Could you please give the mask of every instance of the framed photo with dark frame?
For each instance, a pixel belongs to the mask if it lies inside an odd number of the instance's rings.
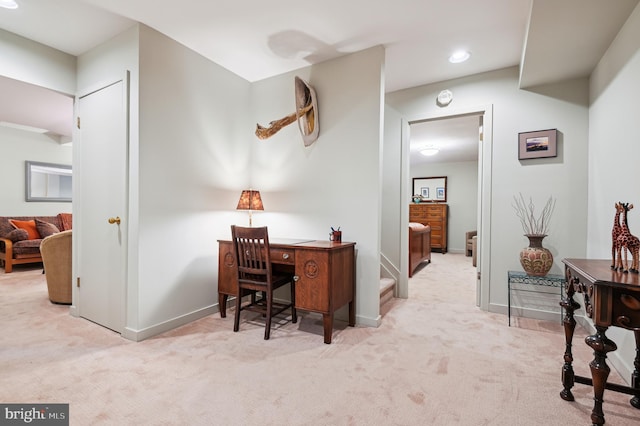
[[[447,176],[437,176],[435,177],[417,177],[413,178],[413,193],[412,200],[415,202],[446,202],[447,180]],[[419,201],[415,201],[415,197],[419,197]]]
[[[519,160],[528,159],[555,157],[557,156],[557,129],[547,129],[549,130],[544,130],[528,132],[523,132],[519,133]]]

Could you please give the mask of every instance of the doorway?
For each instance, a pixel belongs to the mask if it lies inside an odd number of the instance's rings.
[[[438,122],[446,126],[447,121],[462,117],[473,117],[477,124],[474,132],[476,136],[476,144],[475,157],[478,163],[477,170],[477,208],[476,227],[479,239],[477,261],[477,305],[484,310],[488,310],[490,273],[488,260],[489,256],[481,256],[490,252],[490,219],[491,179],[492,123],[492,105],[479,107],[462,109],[446,114],[417,117],[403,120],[402,131],[402,186],[401,190],[404,195],[401,208],[402,228],[406,229],[408,225],[409,211],[409,203],[412,193],[412,171],[411,150],[412,129],[417,129],[418,124],[428,122]],[[398,283],[398,297],[408,298],[408,277],[403,273]],[[400,243],[403,248],[401,255],[401,264],[404,271],[408,269],[408,239]]]

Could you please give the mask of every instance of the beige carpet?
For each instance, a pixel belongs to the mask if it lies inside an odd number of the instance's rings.
[[[0,402],[47,403],[70,403],[70,425],[538,425],[588,425],[592,402],[592,388],[578,384],[574,387],[575,403],[565,402],[559,398],[564,335],[558,323],[517,319],[509,329],[506,316],[486,313],[475,307],[475,281],[471,258],[456,254],[434,254],[432,264],[421,269],[410,282],[410,299],[395,299],[385,305],[382,327],[375,328],[337,326],[331,346],[323,343],[320,317],[304,313],[298,324],[282,323],[271,334],[271,341],[264,341],[259,318],[242,322],[240,332],[232,333],[232,315],[223,320],[217,314],[144,342],[134,343],[88,321],[71,317],[67,308],[49,303],[41,269],[18,266],[13,274],[0,274],[0,370],[2,374]],[[627,395],[605,391],[606,425],[640,425],[640,412],[629,405]],[[589,375],[590,349],[583,344],[584,332],[579,329],[574,343],[576,374]],[[621,382],[614,373],[610,379]]]

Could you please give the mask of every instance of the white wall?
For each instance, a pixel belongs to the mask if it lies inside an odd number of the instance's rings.
[[[441,176],[447,176],[448,231],[448,250],[453,253],[465,253],[466,249],[465,232],[477,230],[478,164],[476,160],[467,162],[421,164],[411,167],[411,179],[420,177]],[[433,262],[438,257],[432,257]]]
[[[401,242],[406,240],[401,238],[402,229],[401,225],[402,209],[402,195],[401,182],[403,170],[401,166],[402,160],[402,152],[401,139],[397,136],[401,134],[402,124],[402,115],[386,105],[384,123],[384,139],[382,172],[381,253],[382,276],[391,277],[397,280],[407,279],[408,272],[400,272],[407,267],[401,267]]]
[[[511,204],[514,196],[521,192],[526,196],[531,196],[540,208],[551,194],[558,200],[549,235],[544,242],[556,258],[551,273],[562,273],[562,257],[584,257],[586,245],[587,169],[588,83],[586,78],[540,88],[535,92],[518,90],[518,69],[514,67],[387,94],[387,103],[409,118],[441,116],[458,109],[473,108],[489,104],[493,105],[492,194],[488,202],[490,206],[492,234],[483,238],[491,238],[489,257],[489,271],[483,270],[483,275],[490,273],[489,310],[506,313],[507,297],[507,270],[520,270],[519,251],[528,244]],[[557,158],[518,161],[518,132],[557,128],[560,134]],[[438,93],[444,89],[451,89],[454,95],[454,101],[445,110],[434,103]]]
[[[138,135],[139,97],[139,66],[138,62],[139,50],[139,27],[135,26],[78,57],[77,84],[78,88],[77,96],[81,97],[105,85],[124,78],[127,71],[129,72],[130,97],[129,102],[129,171],[128,204],[129,210],[126,218],[128,222],[127,251],[127,267],[125,327],[129,337],[135,340],[138,329],[139,292],[138,269],[138,234],[137,230],[139,205],[138,200],[138,151],[139,139]],[[78,148],[74,149],[74,168],[80,179],[83,171]],[[78,232],[91,232],[91,229],[83,229],[80,220],[74,234],[74,245],[78,247],[77,238]],[[78,266],[82,256],[74,250],[74,276],[78,275]],[[79,300],[76,287],[74,287],[74,303]],[[76,190],[74,196],[78,202],[75,209],[80,209]],[[72,314],[77,315],[77,311],[72,306]],[[77,135],[73,139],[81,140]]]
[[[72,149],[68,146],[61,146],[58,141],[48,136],[4,127],[0,127],[0,150],[2,154],[3,166],[0,172],[0,192],[2,196],[0,207],[0,215],[6,216],[17,215],[52,215],[62,212],[71,212],[71,203],[25,202],[25,160],[67,164],[72,164]],[[76,86],[75,57],[0,29],[0,76],[11,78],[68,94],[74,94]]]
[[[125,337],[140,340],[214,312],[217,301],[217,238],[228,238],[230,217],[240,214],[233,211],[240,189],[245,186],[248,166],[247,148],[240,135],[242,130],[250,128],[247,116],[249,83],[165,36],[143,25],[137,25],[79,58],[79,86],[85,91],[123,76],[127,69],[130,73],[129,198],[128,264]]]
[[[158,32],[142,25],[140,31],[139,202],[139,264],[138,287],[139,307],[135,327],[148,333],[159,331],[163,322],[179,323],[182,317],[211,313],[217,302],[218,239],[230,237],[230,223],[245,223],[247,215],[234,211],[240,192],[249,182],[251,167],[249,163],[249,142],[254,139],[249,109],[249,83]]]
[[[252,84],[252,127],[246,131],[251,153],[250,184],[261,192],[266,211],[254,215],[254,225],[269,225],[271,236],[327,240],[331,227],[341,227],[344,241],[356,241],[356,315],[358,324],[379,325],[380,219],[383,86],[382,69],[384,61],[384,48],[376,47]],[[318,97],[320,136],[312,146],[305,147],[296,124],[292,124],[267,140],[260,141],[253,134],[256,122],[265,125],[295,111],[294,75],[300,76],[316,89]]]
[[[630,211],[628,219],[631,232],[635,235],[640,235],[640,192],[638,188],[640,180],[640,145],[638,137],[640,132],[640,56],[640,5],[634,11],[592,74],[590,81],[589,142],[589,162],[588,185],[589,190],[587,239],[587,258],[611,259],[611,231],[615,212],[614,205],[617,201],[633,203],[636,207]],[[625,378],[630,377],[635,346],[633,332],[611,327],[606,335],[618,344],[618,350],[608,356]]]
[[[2,166],[0,170],[0,194],[2,194],[2,202],[0,202],[0,216],[23,216],[42,215],[46,216],[55,215],[62,212],[72,212],[72,206],[71,202],[26,202],[25,192],[26,170],[25,161],[33,161],[72,165],[72,148],[68,146],[63,146],[49,136],[0,126],[0,152],[2,152]]]
[[[6,31],[0,29],[0,75],[57,91],[63,93],[73,95],[76,89],[76,57]]]

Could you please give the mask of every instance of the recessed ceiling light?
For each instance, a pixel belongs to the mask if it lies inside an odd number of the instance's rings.
[[[0,0],[0,7],[6,8],[9,9],[16,9],[18,8],[18,4],[13,0]]]
[[[469,59],[471,55],[470,52],[461,50],[453,53],[449,58],[449,62],[454,63],[461,63]]]
[[[428,147],[426,148],[421,150],[420,153],[425,156],[431,156],[436,155],[439,151],[437,148],[433,147]]]

